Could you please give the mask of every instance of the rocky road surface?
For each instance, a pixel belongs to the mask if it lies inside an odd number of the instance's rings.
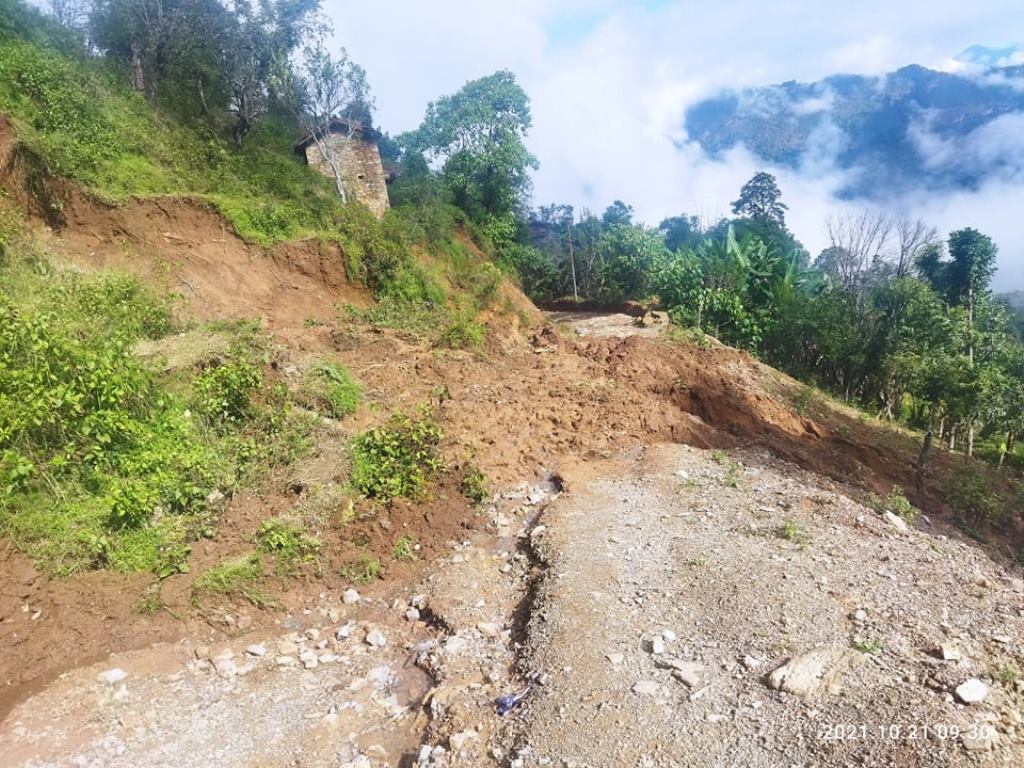
[[[532,538],[548,565],[532,609],[521,668],[540,675],[543,683],[529,700],[508,744],[511,766],[889,766],[1024,765],[1024,680],[1019,676],[1024,636],[1024,582],[995,565],[982,550],[933,531],[922,518],[915,530],[853,502],[832,484],[763,455],[729,455],[677,446],[657,446],[616,469],[606,468],[548,509]]]

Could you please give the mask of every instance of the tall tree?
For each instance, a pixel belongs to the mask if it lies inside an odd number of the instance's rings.
[[[746,217],[762,222],[773,222],[781,226],[785,227],[785,211],[789,209],[781,200],[781,193],[774,176],[766,172],[758,172],[749,181],[745,183],[741,189],[739,198],[732,203],[732,212],[739,216]]]
[[[339,197],[347,204],[347,196],[343,181],[342,159],[332,139],[334,128],[352,131],[364,128],[350,116],[354,113],[368,112],[371,101],[365,70],[350,59],[343,47],[337,57],[330,54],[320,40],[306,48],[300,63],[293,72],[293,88],[295,93],[296,117],[314,143],[323,160],[331,170]],[[335,124],[335,119],[343,115],[347,116],[344,125]]]
[[[453,95],[445,96],[429,104],[423,123],[415,132],[401,136],[400,140],[409,150],[424,152],[429,158],[442,162],[442,175],[452,192],[456,204],[479,221],[513,218],[524,206],[530,185],[528,170],[537,167],[537,161],[524,145],[525,136],[532,123],[528,98],[509,70],[500,72],[469,82]]]

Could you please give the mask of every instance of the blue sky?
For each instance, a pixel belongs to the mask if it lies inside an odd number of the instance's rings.
[[[740,150],[720,161],[710,161],[684,134],[681,118],[688,105],[722,88],[816,79],[839,72],[880,74],[910,63],[948,69],[956,66],[953,56],[974,43],[1001,48],[1024,40],[1024,9],[1021,0],[929,1],[860,0],[856,3],[824,3],[819,0],[649,0],[521,0],[517,2],[390,0],[386,5],[353,0],[325,0],[325,10],[335,26],[336,38],[366,68],[377,99],[379,125],[393,134],[417,126],[430,99],[456,90],[466,81],[503,68],[511,69],[532,99],[534,126],[527,142],[542,164],[534,179],[535,203],[563,201],[600,211],[617,197],[627,201],[649,223],[684,210],[710,219],[726,212],[740,185],[764,164]],[[1002,250],[1000,287],[1024,287],[1024,237],[1014,222],[1024,204],[1024,178],[1019,186],[1002,184],[975,194],[907,200],[904,205],[945,231],[970,224],[994,235]],[[779,182],[791,211],[790,226],[814,253],[825,245],[824,219],[844,208],[833,195],[839,180],[825,168],[812,175],[778,171]],[[1008,147],[1024,151],[1024,141]]]

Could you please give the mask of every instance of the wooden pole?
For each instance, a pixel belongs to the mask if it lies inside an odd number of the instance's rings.
[[[578,293],[574,254],[573,237],[572,226],[573,220],[571,216],[568,222],[569,251],[571,268],[574,301],[578,302]]]

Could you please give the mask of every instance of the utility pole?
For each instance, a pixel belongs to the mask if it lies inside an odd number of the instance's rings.
[[[568,240],[572,279],[574,302],[578,302],[578,294],[576,273],[574,256],[573,235],[573,231],[572,227],[573,221],[573,217],[571,214],[568,220]]]

